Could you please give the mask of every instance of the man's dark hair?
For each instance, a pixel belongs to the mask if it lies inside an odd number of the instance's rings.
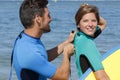
[[[33,19],[34,19],[36,15],[38,15],[42,17],[44,14],[44,9],[47,5],[48,4],[48,0],[24,0],[22,4],[21,5],[19,13],[19,15],[22,25],[23,23],[24,28],[27,28],[25,29],[30,28],[31,28],[31,25],[34,24]]]

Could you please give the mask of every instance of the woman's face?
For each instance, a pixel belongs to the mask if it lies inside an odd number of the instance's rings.
[[[88,13],[84,15],[80,21],[78,25],[78,29],[79,27],[81,31],[88,35],[93,36],[95,31],[96,31],[96,29],[97,23],[98,23],[94,13]]]

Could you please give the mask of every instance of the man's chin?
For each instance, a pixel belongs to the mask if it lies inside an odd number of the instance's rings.
[[[51,31],[51,29],[47,30],[44,30],[44,33],[47,33]]]

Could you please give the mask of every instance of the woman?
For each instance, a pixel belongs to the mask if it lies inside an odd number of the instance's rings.
[[[106,22],[103,18],[99,16],[99,12],[97,8],[98,7],[96,7],[92,5],[85,4],[81,5],[81,6],[77,12],[75,16],[76,23],[78,31],[76,34],[75,38],[74,43],[76,54],[75,53],[76,59],[76,64],[78,71],[79,77],[81,77],[84,72],[90,67],[93,71],[96,78],[96,80],[110,80],[108,76],[104,70],[103,66],[100,59],[101,57],[101,56],[93,40],[100,34],[105,27],[106,26]]]

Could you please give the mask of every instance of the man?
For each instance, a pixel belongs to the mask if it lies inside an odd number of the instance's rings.
[[[68,80],[70,69],[70,63],[69,59],[73,52],[74,52],[74,48],[72,43],[75,33],[70,33],[70,35],[67,40],[62,43],[56,47],[50,50],[46,51],[46,50],[40,39],[43,33],[50,32],[50,28],[49,24],[51,21],[50,13],[46,5],[48,4],[48,1],[46,0],[24,0],[20,8],[20,19],[25,29],[20,34],[16,40],[13,52],[13,63],[18,79],[19,80],[47,80],[47,78],[54,80]],[[61,65],[58,68],[48,61],[51,61],[55,59],[55,58],[61,54],[62,52],[63,54],[63,60]]]

